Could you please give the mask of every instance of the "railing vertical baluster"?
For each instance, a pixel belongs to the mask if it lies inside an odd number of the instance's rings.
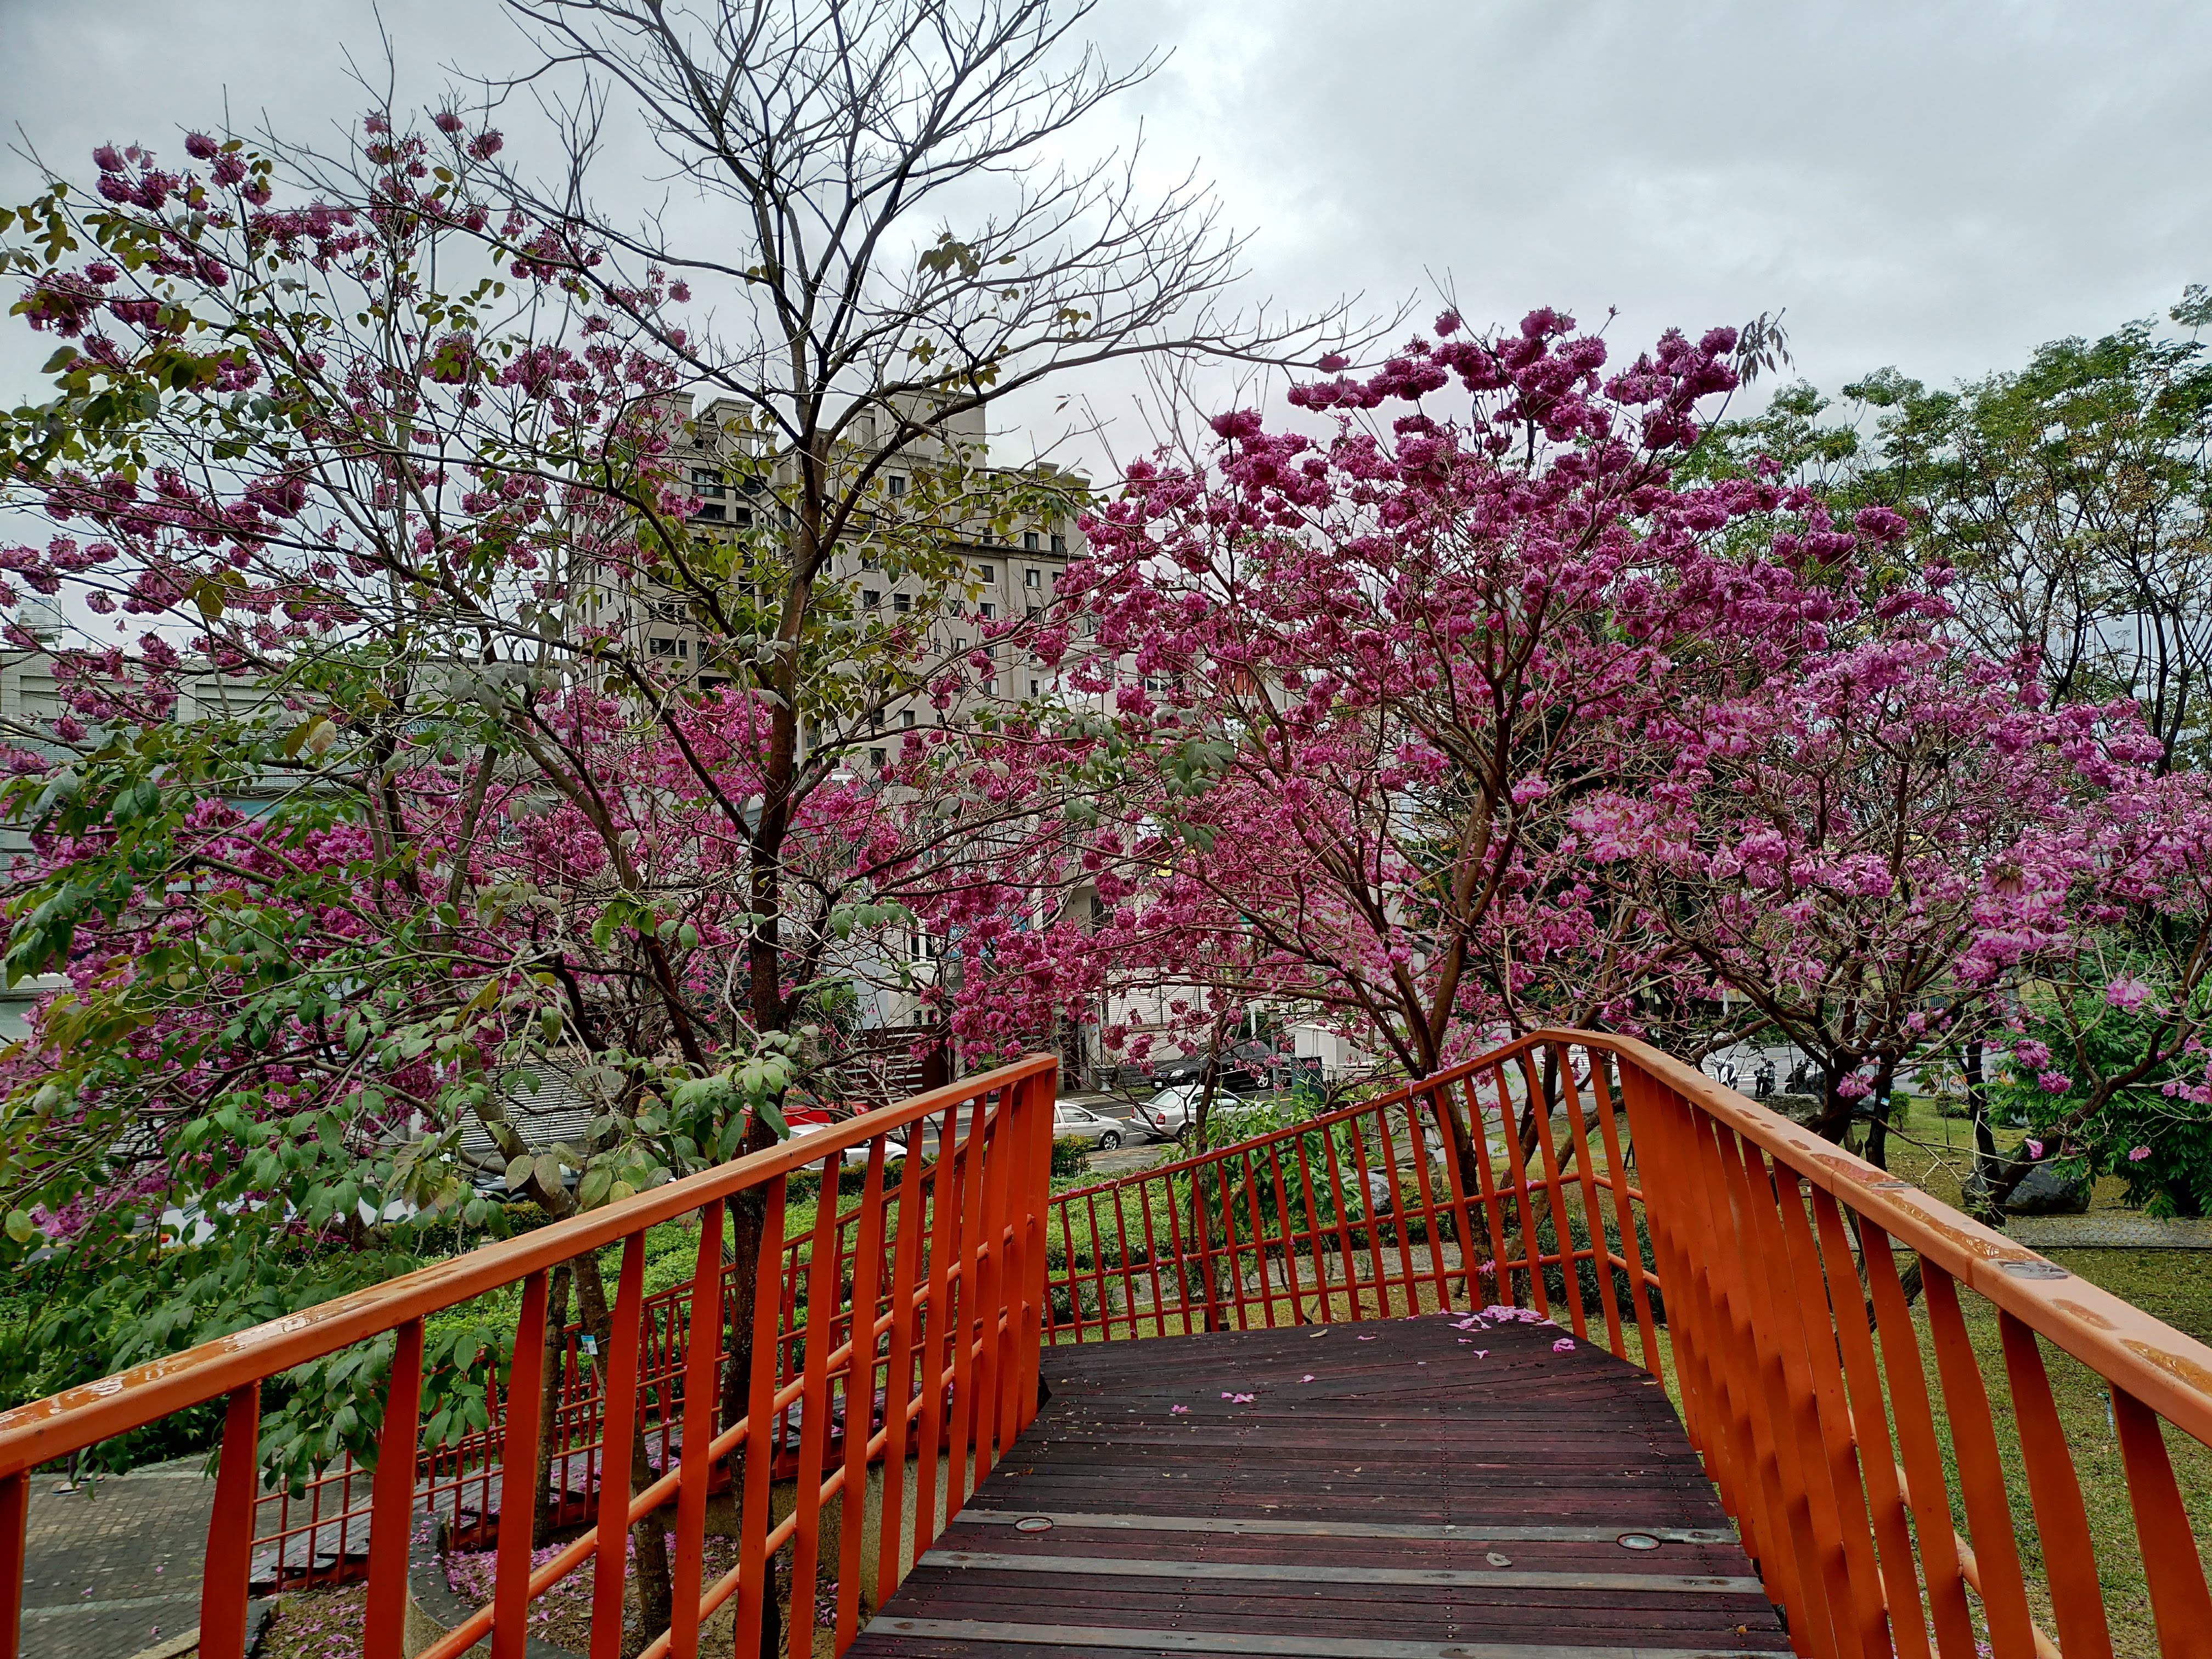
[[[976,1366],[975,1484],[979,1486],[1012,1436],[1011,1420],[1002,1419],[1001,1409],[1009,1403],[1005,1385],[1008,1362],[1004,1318],[1012,1304],[1013,1281],[1008,1277],[1006,1254],[1012,1180],[1019,1155],[1012,1138],[1012,1090],[1000,1090],[998,1109],[992,1117],[981,1191],[981,1227],[986,1252],[979,1273],[979,1310],[982,1326]],[[1094,1256],[1100,1255],[1097,1230],[1094,1222]],[[1102,1335],[1109,1329],[1102,1306]]]
[[[1806,1614],[1802,1621],[1817,1654],[1844,1654],[1844,1634],[1853,1630],[1840,1608],[1841,1555],[1826,1548],[1832,1533],[1815,1508],[1815,1487],[1805,1462],[1809,1397],[1795,1389],[1782,1334],[1790,1313],[1770,1280],[1772,1252],[1779,1247],[1778,1231],[1755,1231],[1759,1206],[1772,1218],[1771,1189],[1763,1157],[1729,1127],[1716,1121],[1702,1137],[1717,1158],[1725,1194],[1714,1218],[1723,1231],[1723,1272],[1731,1285],[1731,1298],[1741,1310],[1739,1322],[1748,1383],[1767,1433],[1765,1453],[1777,1486],[1776,1513],[1788,1541],[1786,1558]]]
[[[1442,1231],[1430,1168],[1431,1158],[1419,1103],[1425,1100],[1433,1103],[1434,1090],[1420,1096],[1409,1093],[1404,1103],[1407,1121],[1417,1187],[1422,1207],[1422,1218],[1431,1258],[1431,1275],[1442,1310],[1449,1310],[1451,1306],[1449,1287],[1443,1256]],[[1450,1143],[1448,1137],[1442,1143],[1449,1162]]]
[[[836,1221],[842,1154],[832,1153],[823,1165],[807,1271],[806,1336],[802,1363],[800,1440],[795,1483],[793,1550],[791,1566],[790,1622],[794,1637],[803,1632],[811,1641],[816,1607],[822,1472],[829,1437],[829,1354],[836,1337],[840,1275]],[[848,1402],[848,1431],[851,1430],[851,1407]]]
[[[368,1593],[364,1615],[363,1659],[399,1659],[403,1647],[423,1352],[423,1322],[408,1321],[398,1331],[387,1387],[384,1418],[380,1432],[377,1465],[373,1475]]]
[[[1926,1376],[1912,1320],[1886,1232],[1862,1216],[1859,1232],[1905,1478],[1905,1497],[1912,1515],[1939,1650],[1943,1659],[1973,1659],[1976,1645],[1952,1521],[1942,1455],[1935,1430]]]
[[[2179,1494],[2157,1413],[2117,1384],[2111,1389],[2110,1400],[2163,1659],[2204,1659],[2212,1655],[2212,1605],[2189,1513]]]
[[[1189,1334],[1190,1288],[1188,1277],[1188,1251],[1183,1240],[1181,1206],[1176,1201],[1173,1177],[1164,1176],[1162,1180],[1170,1236],[1170,1243],[1174,1266],[1173,1282],[1176,1312],[1182,1328],[1177,1334]],[[1160,1334],[1166,1335],[1164,1312],[1159,1318]],[[1195,1186],[1194,1175],[1188,1177]]]
[[[885,1368],[884,1418],[886,1436],[881,1498],[876,1595],[878,1605],[887,1601],[903,1574],[902,1534],[905,1509],[905,1462],[910,1440],[908,1406],[914,1396],[915,1358],[915,1285],[919,1275],[926,1222],[920,1123],[909,1132],[907,1156],[902,1160],[891,1287],[891,1319]]]
[[[1886,1659],[1891,1651],[1856,1456],[1844,1404],[1826,1291],[1806,1218],[1798,1173],[1777,1161],[1770,1173],[1753,1149],[1745,1148],[1756,1178],[1754,1227],[1767,1254],[1765,1267],[1800,1460],[1840,1650],[1856,1647],[1868,1659]]]
[[[246,1640],[249,1576],[258,1484],[258,1380],[232,1391],[228,1397],[223,1434],[203,1571],[198,1653],[211,1659],[243,1659]]]
[[[1330,1275],[1322,1247],[1322,1223],[1316,1205],[1304,1133],[1300,1133],[1291,1141],[1297,1169],[1298,1190],[1307,1224],[1304,1235],[1316,1277],[1314,1289],[1321,1323],[1333,1323]],[[1325,1127],[1322,1132],[1325,1138],[1330,1133]]]
[[[491,1659],[523,1659],[526,1644],[536,1479],[536,1456],[539,1437],[548,1284],[544,1270],[528,1275],[512,1356],[505,1398],[505,1429],[495,1562]]]
[[[1098,1222],[1096,1190],[1085,1194],[1085,1205],[1092,1257],[1091,1278],[1097,1304],[1100,1340],[1111,1340],[1110,1297],[1108,1293],[1103,1250]]]
[[[1117,1280],[1120,1284],[1123,1303],[1124,1323],[1128,1338],[1134,1339],[1140,1335],[1135,1304],[1134,1275],[1130,1259],[1123,1200],[1124,1190],[1117,1186],[1114,1190],[1114,1213],[1118,1263]]]
[[[1363,1209],[1363,1221],[1367,1237],[1367,1251],[1374,1276],[1372,1282],[1377,1301],[1377,1317],[1390,1317],[1389,1281],[1382,1252],[1381,1224],[1376,1212],[1374,1193],[1359,1118],[1356,1116],[1347,1121],[1346,1126],[1351,1136],[1353,1170],[1357,1177]],[[1363,1317],[1356,1293],[1352,1302],[1352,1317],[1356,1321]]]
[[[1455,1130],[1450,1086],[1447,1084],[1436,1088],[1425,1097],[1437,1119],[1437,1131],[1439,1135],[1455,1224],[1455,1239],[1461,1255],[1461,1286],[1469,1310],[1484,1304],[1475,1300],[1476,1243]],[[1444,1308],[1449,1311],[1452,1307],[1448,1283],[1444,1291]]]
[[[1079,1279],[1080,1276],[1075,1264],[1075,1249],[1073,1235],[1069,1198],[1063,1196],[1054,1200],[1053,1209],[1058,1215],[1061,1229],[1065,1279],[1069,1310],[1069,1324],[1079,1344],[1085,1340],[1080,1300]]]
[[[1280,1141],[1271,1141],[1267,1149],[1277,1205],[1279,1245],[1285,1271],[1293,1324],[1306,1323],[1296,1240],[1291,1225],[1291,1210],[1279,1155]]]
[[[969,1477],[981,1462],[975,1438],[978,1426],[975,1346],[981,1310],[977,1240],[982,1231],[981,1194],[987,1146],[988,1097],[980,1093],[973,1099],[953,1221],[953,1254],[959,1267],[952,1317],[947,1325],[953,1340],[953,1389],[949,1413],[949,1452],[945,1518],[947,1526],[964,1504],[969,1487]]]
[[[1626,1358],[1626,1346],[1601,1209],[1598,1198],[1591,1146],[1583,1114],[1580,1091],[1575,1081],[1571,1051],[1561,1048],[1563,1097],[1583,1202],[1583,1217],[1589,1236],[1592,1263],[1598,1286],[1601,1307],[1607,1328],[1608,1349],[1617,1357]],[[1594,1082],[1600,1060],[1594,1051],[1589,1051]]]
[[[1145,1273],[1151,1293],[1155,1335],[1165,1335],[1165,1310],[1163,1304],[1157,1241],[1152,1216],[1152,1191],[1154,1181],[1148,1175],[1139,1179],[1136,1188],[1142,1225],[1146,1258]],[[1133,1335],[1143,1334],[1134,1316],[1133,1293]],[[1169,1185],[1164,1180],[1158,1183],[1165,1190]],[[1171,1196],[1169,1207],[1171,1213],[1173,1208]]]
[[[1552,1115],[1549,1100],[1541,1089],[1540,1078],[1532,1078],[1529,1085],[1539,1109],[1538,1143],[1561,1269],[1564,1299],[1567,1302],[1571,1327],[1577,1340],[1587,1340],[1586,1322],[1562,1181],[1550,1127]],[[1553,1052],[1553,1064],[1564,1073],[1571,1072],[1571,1063],[1565,1053],[1554,1047]]]
[[[1737,1465],[1736,1490],[1761,1567],[1778,1603],[1796,1606],[1798,1579],[1757,1356],[1741,1292],[1735,1287],[1738,1244],[1731,1235],[1732,1200],[1725,1184],[1711,1127],[1701,1114],[1668,1089],[1665,1094],[1679,1114],[1675,1147],[1668,1160],[1670,1181],[1684,1183],[1688,1231],[1678,1242],[1679,1255],[1690,1269],[1715,1382],[1715,1413],[1730,1430],[1724,1441]]]
[[[22,1471],[0,1479],[0,1659],[20,1659],[23,1583],[27,1566],[27,1513],[31,1473]]]
[[[618,1659],[623,1648],[624,1585],[627,1576],[629,1522],[638,1386],[645,1236],[641,1231],[624,1238],[605,1360],[593,1590],[591,1659]],[[594,1266],[582,1266],[578,1271],[596,1271]]]
[[[1259,1289],[1263,1322],[1267,1328],[1275,1328],[1273,1285],[1267,1260],[1264,1220],[1260,1202],[1258,1182],[1251,1153],[1248,1149],[1241,1157],[1246,1215],[1251,1228],[1251,1247],[1259,1282]]]
[[[2061,1644],[2068,1659],[2112,1659],[2112,1652],[2092,1539],[2076,1473],[2054,1401],[2034,1331],[2010,1314],[1999,1309],[1997,1319],[2019,1438],[2033,1506],[2045,1571]]]
[[[1497,1186],[1489,1145],[1489,1134],[1475,1073],[1470,1072],[1461,1083],[1468,1106],[1473,1149],[1475,1154],[1479,1198],[1492,1249],[1490,1303],[1480,1301],[1474,1284],[1480,1276],[1479,1266],[1471,1267],[1468,1295],[1471,1308],[1512,1301],[1510,1274],[1506,1267],[1505,1226],[1502,1199]],[[1470,1240],[1470,1256],[1474,1247]]]
[[[959,1102],[948,1106],[939,1131],[939,1152],[933,1172],[928,1249],[929,1283],[919,1383],[923,1390],[913,1552],[917,1561],[939,1533],[939,1464],[946,1427],[946,1398],[944,1372],[951,1348],[958,1345],[951,1304],[957,1243],[955,1224],[957,1200],[954,1188],[959,1164],[958,1136]],[[1069,1261],[1073,1263],[1072,1239],[1068,1244]],[[1071,1298],[1076,1294],[1071,1277]]]
[[[714,1433],[723,1309],[720,1293],[723,1200],[716,1198],[701,1207],[699,1243],[693,1279],[685,1366],[675,1558],[672,1564],[672,1653],[674,1659],[696,1659],[700,1620],[699,1600],[708,1486],[711,1479],[710,1447]],[[835,1215],[834,1178],[823,1202]]]
[[[1244,1286],[1244,1276],[1231,1176],[1231,1152],[1224,1149],[1212,1155],[1212,1164],[1216,1174],[1220,1224],[1236,1329],[1241,1331],[1251,1328]]]
[[[1820,1250],[1832,1291],[1833,1327],[1845,1382],[1854,1446],[1868,1500],[1880,1566],[1890,1640],[1904,1659],[1924,1659],[1929,1650],[1907,1513],[1900,1488],[1864,1297],[1838,1209],[1832,1194],[1815,1185],[1811,1191]]]
[[[1409,1222],[1405,1211],[1410,1195],[1398,1170],[1392,1129],[1385,1105],[1378,1103],[1375,1110],[1376,1131],[1384,1177],[1390,1197],[1389,1220],[1396,1238],[1400,1273],[1399,1285],[1403,1298],[1403,1312],[1408,1316],[1419,1312],[1418,1281],[1413,1262]]]
[[[1522,1127],[1512,1110],[1510,1088],[1502,1066],[1492,1069],[1492,1078],[1498,1092],[1507,1157],[1507,1168],[1522,1225],[1522,1251],[1529,1285],[1530,1305],[1547,1318],[1551,1312],[1543,1273],[1534,1193],[1522,1145]],[[1528,1097],[1528,1114],[1539,1119],[1540,1133],[1548,1134],[1548,1125],[1540,1121],[1541,1091],[1530,1077],[1525,1054],[1521,1057],[1524,1090]],[[1506,1265],[1499,1262],[1500,1279],[1506,1277]]]
[[[1992,1644],[1999,1652],[2027,1654],[2033,1650],[2033,1626],[1988,1396],[1958,1303],[1955,1284],[1948,1273],[1923,1257],[1923,1285],[1942,1392],[1952,1431],[1952,1442],[1980,1583],[1978,1588]]]
[[[872,1438],[878,1342],[875,1328],[883,1261],[884,1224],[884,1139],[881,1136],[869,1142],[854,1267],[849,1356],[845,1371],[844,1479],[842,1492],[835,1649],[841,1654],[857,1637],[868,1449]],[[882,1513],[884,1522],[896,1527],[887,1508]],[[890,1390],[885,1386],[886,1412]]]
[[[1624,1157],[1613,1091],[1605,1077],[1604,1057],[1592,1051],[1592,1085],[1598,1101],[1601,1135],[1607,1154],[1608,1177],[1638,1331],[1644,1369],[1656,1377],[1661,1374],[1661,1362],[1642,1253],[1630,1191],[1629,1170]]]
[[[1338,1254],[1347,1303],[1347,1320],[1358,1321],[1358,1255],[1353,1243],[1342,1168],[1336,1142],[1335,1125],[1323,1131],[1322,1143]]]
[[[1049,1116],[1049,1095],[1054,1080],[1042,1073],[1010,1091],[1007,1131],[1013,1168],[1008,1204],[1009,1235],[1006,1287],[1008,1360],[1002,1370],[1005,1393],[1000,1420],[1008,1443],[1027,1426],[1036,1410],[1041,1344],[1041,1201],[1049,1181],[1049,1147],[1040,1146],[1036,1131],[1038,1100],[1047,1100],[1044,1115]],[[1133,1336],[1137,1334],[1133,1291],[1121,1212],[1121,1190],[1115,1189],[1117,1235],[1122,1241],[1122,1279]]]
[[[768,1182],[754,1297],[751,1364],[747,1382],[746,1432],[744,1440],[743,1490],[738,1501],[738,1584],[732,1659],[760,1659],[769,1584],[766,1540],[770,1526],[771,1474],[779,1437],[771,1407],[781,1372],[779,1359],[787,1176],[779,1176]]]

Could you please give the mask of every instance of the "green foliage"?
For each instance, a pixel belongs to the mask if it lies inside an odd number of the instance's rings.
[[[1052,1143],[1050,1157],[1050,1178],[1056,1182],[1070,1182],[1079,1180],[1089,1171],[1090,1145],[1079,1137],[1063,1136],[1056,1138]]]
[[[2184,1054],[2153,1063],[2139,1080],[2116,1091],[2094,1115],[2083,1117],[2098,1083],[2133,1071],[2171,1025],[2149,1006],[2134,1013],[2113,1006],[2093,988],[2080,988],[2063,1003],[2049,988],[2037,986],[2022,998],[2026,1035],[2047,1047],[2071,1085],[2062,1094],[2039,1087],[2032,1067],[1998,1066],[1991,1088],[1991,1110],[2002,1121],[2021,1118],[2066,1174],[2117,1175],[2125,1184],[2125,1202],[2160,1217],[2212,1215],[2212,1121],[2184,1092],[2203,1085],[2203,1060]],[[2212,992],[2199,987],[2199,1001],[2212,1000]]]

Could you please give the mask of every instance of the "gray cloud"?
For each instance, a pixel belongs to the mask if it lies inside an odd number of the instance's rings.
[[[1559,303],[1591,321],[1617,306],[1616,338],[1632,347],[1672,322],[1696,327],[1786,306],[1801,369],[1827,386],[1882,363],[1940,381],[2016,363],[2034,343],[2160,311],[2188,281],[2212,278],[2202,167],[2212,134],[2212,20],[2194,6],[1926,3],[1606,5],[1543,0],[1274,0],[1268,4],[1106,0],[1092,32],[1115,62],[1169,48],[1168,67],[1083,136],[1101,147],[1144,135],[1151,169],[1164,179],[1195,161],[1216,181],[1230,219],[1252,231],[1253,291],[1304,306],[1359,289],[1382,306],[1413,295],[1429,314],[1435,277],[1449,281],[1471,320],[1510,320],[1535,303]],[[0,5],[0,108],[50,159],[81,173],[93,143],[136,137],[174,149],[185,125],[261,112],[289,132],[325,133],[361,101],[345,79],[343,47],[379,67],[374,16],[359,0],[8,2]],[[409,94],[434,97],[444,63],[498,67],[518,62],[514,32],[488,1],[390,0],[384,7]],[[0,359],[5,390],[29,391],[39,353],[11,329]],[[31,171],[11,158],[0,171],[9,198],[21,201]],[[642,173],[647,160],[626,132],[621,157]],[[1105,381],[1092,390],[1109,403],[1127,388]]]

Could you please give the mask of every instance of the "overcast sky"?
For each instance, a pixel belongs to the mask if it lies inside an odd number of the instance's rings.
[[[1086,135],[1104,149],[1137,132],[1163,171],[1200,161],[1235,223],[1252,230],[1253,293],[1309,306],[1358,289],[1381,308],[1412,296],[1431,315],[1437,282],[1449,281],[1470,320],[1511,320],[1536,303],[1560,304],[1591,321],[1617,306],[1614,338],[1632,346],[1674,322],[1693,329],[1784,307],[1800,371],[1826,387],[1884,364],[1939,382],[2015,364],[2035,343],[2162,312],[2188,281],[2212,280],[2204,176],[2212,115],[2212,14],[2199,5],[1935,3],[1566,3],[1560,0],[1104,0],[1092,32],[1113,63],[1164,47],[1168,65]],[[267,113],[281,130],[314,134],[358,107],[343,55],[380,64],[374,11],[359,0],[0,0],[0,116],[81,178],[95,143],[142,138],[175,154],[183,128]],[[516,37],[490,0],[385,0],[407,92],[434,97],[445,64],[495,69],[520,63]],[[0,391],[27,392],[37,359],[11,323],[0,351]],[[21,201],[31,170],[6,160],[8,200]]]

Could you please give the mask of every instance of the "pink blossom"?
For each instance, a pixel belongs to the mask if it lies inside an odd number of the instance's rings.
[[[2132,975],[2122,975],[2107,982],[2104,991],[2105,1000],[2111,1006],[2130,1014],[2138,1012],[2152,995],[2151,987],[2141,978]]]

